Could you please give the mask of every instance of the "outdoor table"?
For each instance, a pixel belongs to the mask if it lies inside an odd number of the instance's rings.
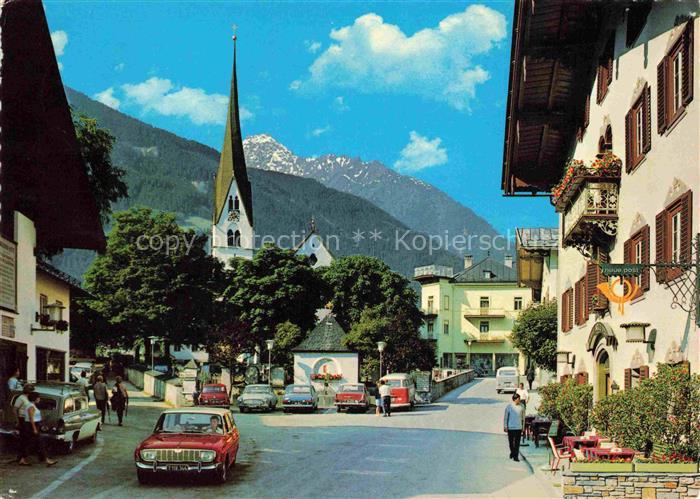
[[[537,416],[532,422],[531,426],[533,433],[535,443],[536,447],[539,447],[539,436],[542,430],[548,431],[552,423],[550,418]]]
[[[569,451],[573,452],[573,449],[588,447],[597,447],[598,444],[602,437],[596,436],[565,436],[563,439],[563,443],[569,450]]]
[[[635,450],[631,448],[611,448],[589,447],[583,449],[584,454],[591,459],[617,459],[632,460],[635,455]]]

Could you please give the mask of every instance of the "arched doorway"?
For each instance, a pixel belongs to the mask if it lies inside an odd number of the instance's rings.
[[[603,349],[598,356],[596,366],[597,364],[596,400],[599,400],[612,394],[611,384],[612,385],[610,374],[610,359],[607,351]]]

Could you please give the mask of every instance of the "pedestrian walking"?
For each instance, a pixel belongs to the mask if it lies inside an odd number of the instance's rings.
[[[41,426],[42,418],[41,412],[37,406],[37,404],[40,400],[39,394],[35,392],[30,392],[27,397],[29,402],[24,413],[24,422],[22,426],[21,435],[22,446],[20,450],[22,454],[19,463],[20,465],[27,466],[31,465],[27,459],[32,452],[36,452],[37,456],[48,466],[54,465],[57,461],[49,459],[46,450],[45,441],[41,438],[39,430]]]
[[[391,417],[391,390],[390,386],[386,383],[384,379],[380,381],[379,393],[382,400],[383,416],[386,417]]]
[[[534,366],[530,365],[527,372],[526,377],[529,386],[529,390],[532,390],[532,385],[534,381],[535,377],[535,371]]]
[[[382,399],[377,385],[373,385],[375,386],[371,386],[369,391],[371,396],[375,399],[375,415],[380,416],[383,412],[382,403]]]
[[[87,397],[89,404],[89,379],[88,379],[86,371],[82,370],[80,377],[78,378],[77,383],[80,387],[80,389],[81,393]]]
[[[25,421],[25,413],[30,404],[28,395],[34,391],[34,386],[30,384],[25,384],[22,390],[22,394],[17,397],[14,402],[12,408],[17,420],[17,428],[20,438],[20,444],[18,449],[17,460],[20,461],[23,456],[23,449],[26,449],[29,442],[22,438],[23,434],[23,428]]]
[[[529,400],[529,394],[528,390],[524,388],[524,384],[519,382],[519,387],[515,392],[520,396],[520,400],[522,408],[522,425],[523,429],[525,425],[524,425],[527,408],[527,404]],[[525,432],[522,432],[522,441],[524,444],[525,438]]]
[[[98,375],[95,382],[93,386],[93,394],[97,408],[101,414],[101,421],[104,425],[105,419],[105,414],[107,409],[108,399],[108,392],[107,387],[102,376]]]
[[[512,403],[506,407],[504,415],[504,430],[507,434],[510,451],[510,459],[519,462],[519,453],[520,441],[523,425],[523,409],[520,402],[520,396],[515,392],[512,397]]]
[[[112,408],[117,414],[119,426],[123,426],[123,418],[128,406],[128,393],[124,385],[120,376],[117,376],[115,384],[112,390],[111,402]]]

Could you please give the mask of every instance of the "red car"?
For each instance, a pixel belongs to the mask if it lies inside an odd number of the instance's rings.
[[[226,482],[230,468],[235,464],[239,445],[239,433],[233,418],[227,409],[217,408],[182,408],[167,410],[162,413],[151,436],[146,439],[135,449],[134,457],[139,483],[145,483],[155,476],[171,474],[208,475],[214,478],[220,483]]]
[[[369,407],[369,398],[364,384],[342,384],[335,396],[335,402],[338,412],[344,410],[348,411],[357,409],[365,413]]]
[[[226,386],[223,384],[205,384],[202,389],[202,391],[199,395],[199,400],[198,404],[203,406],[230,407],[230,401]]]

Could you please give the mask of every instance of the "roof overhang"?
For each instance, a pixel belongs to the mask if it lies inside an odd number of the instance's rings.
[[[610,31],[628,2],[595,2],[580,0],[516,0],[514,13],[502,176],[501,182],[503,193],[508,196],[548,194],[551,188],[558,180],[576,139],[576,130],[583,118],[586,98],[594,80],[597,61]]]

